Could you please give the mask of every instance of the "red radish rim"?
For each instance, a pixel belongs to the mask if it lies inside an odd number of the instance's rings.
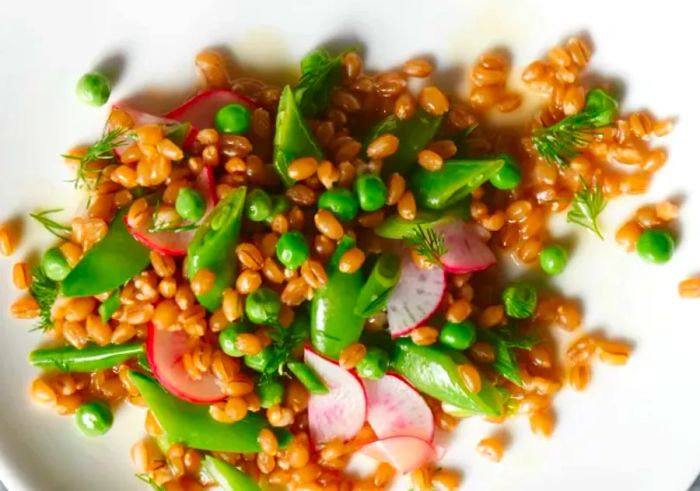
[[[239,99],[241,103],[242,103],[252,110],[257,107],[253,100],[230,89],[216,88],[211,89],[206,89],[199,92],[194,95],[178,106],[164,114],[164,117],[172,119],[179,120],[179,117],[193,106],[198,103],[203,99],[219,93],[228,93],[233,95]]]
[[[462,221],[463,226],[467,227],[472,230],[475,237],[482,242],[484,246],[488,248],[491,252],[493,257],[489,262],[473,266],[460,266],[441,261],[443,267],[446,272],[459,274],[462,273],[479,272],[487,269],[497,262],[495,255],[488,245],[489,237],[484,237],[480,232],[479,227],[488,234],[488,232],[479,225],[475,223]],[[456,222],[456,220],[450,222],[446,222],[443,226],[446,226]]]
[[[138,229],[130,225],[128,221],[128,217],[124,215],[123,219],[128,231],[129,231],[133,238],[148,248],[161,254],[176,257],[181,257],[187,254],[187,249],[176,249],[165,246],[154,241]],[[193,231],[178,233],[189,233],[193,236]]]
[[[391,338],[394,339],[408,334],[415,329],[426,322],[429,318],[433,316],[437,310],[441,307],[444,296],[447,288],[447,284],[446,273],[444,269],[433,265],[433,267],[441,270],[443,274],[443,289],[440,296],[440,300],[433,310],[423,318],[411,327],[391,334]]]

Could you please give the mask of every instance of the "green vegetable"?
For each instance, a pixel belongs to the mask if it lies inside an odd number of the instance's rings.
[[[112,221],[105,237],[86,252],[81,259],[63,281],[61,286],[63,295],[68,297],[81,296],[91,296],[111,291],[121,286],[142,271],[150,264],[149,249],[135,240],[127,230],[124,218],[128,210],[124,208],[118,212]]]
[[[274,348],[271,346],[267,346],[258,353],[254,355],[244,355],[244,362],[247,367],[258,372],[262,373],[266,371],[270,364],[273,358],[274,354]]]
[[[486,160],[448,160],[443,163],[443,167],[436,171],[428,171],[422,168],[417,168],[409,178],[409,184],[415,196],[418,207],[441,210],[457,204],[472,193],[478,187],[497,174],[511,157],[505,156]]]
[[[642,232],[637,241],[636,249],[639,256],[649,262],[660,264],[668,262],[672,256],[675,244],[674,238],[668,230],[656,229],[649,229]]]
[[[456,218],[469,218],[470,214],[468,205],[464,200],[455,206],[441,211],[431,210],[419,210],[414,220],[406,220],[397,214],[388,216],[381,225],[374,229],[375,234],[385,238],[394,239],[402,239],[413,232],[416,225],[420,225],[426,228],[433,228],[438,225],[452,221]]]
[[[358,176],[354,184],[356,193],[359,201],[359,205],[362,210],[370,212],[381,209],[385,205],[388,193],[385,183],[380,177],[369,173]]]
[[[302,233],[298,231],[290,231],[281,235],[276,245],[276,251],[277,259],[286,267],[290,269],[294,269],[302,265],[309,258],[309,247]]]
[[[47,250],[43,255],[41,261],[41,267],[48,278],[59,283],[67,277],[71,270],[71,268],[61,250],[57,247],[54,247]]]
[[[262,375],[261,380],[272,377],[276,377],[284,372],[284,365],[288,363],[293,353],[308,337],[309,325],[308,317],[302,312],[298,312],[289,328],[282,327],[279,323],[271,323],[267,332],[273,343],[264,349],[269,351],[265,365],[261,371]]]
[[[568,222],[577,224],[592,231],[601,239],[604,239],[596,219],[606,207],[607,203],[601,188],[596,182],[591,189],[582,181],[580,190],[575,193],[570,209],[567,213],[567,220]]]
[[[176,200],[175,205],[176,212],[183,218],[195,222],[199,221],[204,215],[206,208],[206,204],[202,194],[193,188],[184,187],[179,190]]]
[[[232,103],[222,107],[215,113],[215,127],[219,133],[230,134],[243,134],[247,132],[251,125],[251,113],[249,109],[242,104]]]
[[[531,284],[525,283],[517,283],[506,288],[502,293],[502,299],[504,304],[506,315],[513,318],[522,319],[532,317],[536,309],[538,298],[536,289]]]
[[[265,220],[269,217],[273,217],[273,201],[269,194],[260,188],[256,188],[251,190],[246,199],[246,215],[248,219],[254,222],[260,222]]]
[[[367,280],[360,290],[354,309],[355,314],[367,318],[385,308],[388,299],[399,280],[401,271],[401,263],[400,258],[396,253],[388,252],[380,255],[369,275]]]
[[[109,80],[102,74],[98,72],[89,72],[82,76],[78,81],[76,87],[76,95],[81,102],[94,106],[101,106],[105,104],[109,98],[111,90]]]
[[[313,157],[320,161],[323,157],[323,153],[314,138],[311,131],[301,115],[290,86],[286,86],[281,94],[276,121],[276,130],[274,140],[274,165],[284,184],[288,186],[294,185],[294,180],[290,178],[287,171],[290,163],[296,158],[305,157]]]
[[[546,273],[550,275],[556,275],[561,273],[567,265],[568,259],[568,255],[565,249],[561,246],[556,244],[546,246],[540,253],[539,260],[541,269]]]
[[[39,223],[49,232],[55,236],[63,240],[69,241],[72,228],[68,225],[60,223],[50,218],[49,215],[63,211],[60,207],[53,209],[49,209],[34,213],[30,213],[29,216]]]
[[[216,482],[223,491],[261,491],[260,486],[245,472],[211,455],[207,455],[204,459],[204,469],[209,476]]]
[[[95,186],[100,179],[93,179],[94,172],[88,172],[88,163],[92,167],[94,161],[115,162],[115,149],[128,144],[133,140],[133,134],[128,128],[117,127],[105,132],[101,138],[88,148],[85,154],[80,157],[72,155],[63,155],[64,158],[70,159],[78,161],[78,168],[75,181],[75,188],[84,188],[88,190],[94,190]]]
[[[134,476],[141,481],[145,483],[154,491],[167,491],[164,487],[158,484],[149,474],[145,473],[141,473]]]
[[[102,302],[98,308],[98,312],[103,323],[107,323],[112,316],[118,309],[120,305],[120,299],[121,289],[116,289],[111,293],[109,297]]]
[[[183,146],[193,126],[188,122],[183,122],[175,125],[166,130],[165,137],[169,139],[174,143],[179,146]]]
[[[479,334],[480,339],[494,346],[495,350],[495,359],[491,366],[497,372],[515,384],[521,386],[523,382],[515,353],[514,348],[529,350],[540,342],[538,339],[532,336],[522,337],[516,337],[514,326],[504,327],[505,328],[481,330]]]
[[[284,195],[271,195],[272,206],[270,216],[265,220],[269,225],[273,218],[277,215],[286,213],[291,207],[289,199]]]
[[[499,172],[490,179],[490,182],[496,189],[507,190],[513,189],[519,185],[522,178],[522,174],[520,168],[514,160],[510,158],[507,158],[504,165]]]
[[[269,426],[263,416],[251,412],[243,419],[237,422],[228,424],[218,422],[209,415],[208,405],[190,403],[177,398],[166,391],[153,379],[139,372],[132,371],[128,374],[165,432],[172,441],[180,442],[188,447],[203,450],[223,452],[252,453],[262,451],[257,439],[261,429]],[[280,447],[285,448],[291,440],[291,434],[285,431],[276,431]]]
[[[357,374],[362,378],[374,380],[380,379],[387,371],[389,363],[389,357],[385,350],[374,347],[368,347],[365,355],[356,367]]]
[[[324,192],[319,196],[318,203],[319,208],[328,210],[335,214],[340,219],[346,221],[354,219],[359,210],[359,203],[357,197],[348,189],[340,187],[335,187]]]
[[[439,339],[442,344],[448,347],[461,351],[465,350],[471,346],[476,340],[476,334],[477,330],[475,324],[471,321],[465,320],[459,323],[446,322],[441,331]]]
[[[55,370],[74,373],[84,373],[111,368],[143,353],[143,345],[138,343],[131,344],[111,345],[101,346],[89,345],[81,349],[70,346],[63,346],[55,348],[45,348],[32,351],[29,355],[29,361],[33,366],[47,370]]]
[[[340,83],[342,64],[342,58],[345,53],[335,57],[330,56],[328,52],[322,49],[317,49],[306,55],[301,61],[301,77],[294,89],[294,97],[301,113],[306,117],[312,117],[316,116],[328,107],[331,89]]]
[[[113,416],[110,407],[105,403],[101,401],[92,401],[94,402],[85,403],[78,407],[75,414],[75,424],[82,433],[88,436],[98,436],[106,433],[111,427],[113,423]]]
[[[59,293],[60,288],[59,284],[48,277],[40,266],[35,266],[32,270],[32,280],[29,289],[30,295],[36,300],[40,310],[37,328],[41,330],[46,331],[53,327],[52,314],[52,308]]]
[[[429,262],[437,266],[441,266],[441,257],[448,252],[445,243],[444,235],[437,232],[432,228],[416,225],[403,239],[410,243],[417,254],[421,256]]]
[[[251,329],[249,325],[243,321],[239,321],[232,324],[221,331],[219,335],[219,345],[223,352],[228,355],[234,357],[242,357],[243,353],[236,347],[236,340],[239,334],[245,332],[249,332]]]
[[[215,273],[215,281],[213,287],[205,293],[197,296],[197,301],[210,311],[218,309],[221,304],[223,291],[235,283],[237,267],[235,248],[239,234],[246,193],[246,187],[242,186],[237,188],[217,204],[197,230],[188,247],[186,261],[188,278],[192,278],[200,269],[206,269]]]
[[[276,378],[266,378],[257,385],[257,392],[260,399],[261,406],[264,408],[268,408],[274,405],[281,404],[284,395],[285,385]]]
[[[312,369],[304,363],[299,361],[288,361],[287,366],[290,371],[306,388],[311,394],[324,394],[328,393],[328,389]]]
[[[247,296],[245,303],[245,310],[247,318],[255,324],[266,324],[276,322],[281,306],[280,296],[274,291],[267,287],[262,287]]]
[[[315,349],[326,356],[337,359],[343,348],[359,339],[364,325],[364,318],[354,313],[357,298],[362,288],[363,282],[361,270],[351,273],[343,273],[338,270],[338,265],[341,255],[354,246],[356,242],[350,236],[344,236],[339,242],[337,247],[327,266],[328,282],[315,292],[311,308],[311,341]]]

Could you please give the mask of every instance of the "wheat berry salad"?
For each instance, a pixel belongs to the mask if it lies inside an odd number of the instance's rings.
[[[301,60],[299,78],[282,87],[249,77],[231,78],[222,54],[204,50],[194,60],[203,84],[189,99],[164,114],[150,114],[128,103],[111,101],[110,78],[93,71],[77,81],[77,98],[84,103],[108,108],[102,133],[91,145],[71,148],[63,156],[85,201],[70,221],[64,209],[37,210],[30,215],[57,239],[37,260],[15,262],[12,283],[22,292],[10,307],[15,317],[33,319],[38,347],[28,355],[38,374],[29,391],[34,401],[72,419],[78,431],[93,439],[109,432],[121,404],[143,407],[145,436],[130,449],[135,476],[155,490],[200,490],[216,486],[229,491],[280,489],[315,491],[383,490],[407,473],[415,490],[468,488],[468,473],[439,463],[450,447],[437,444],[436,435],[453,431],[463,418],[480,418],[494,424],[477,445],[480,455],[495,462],[507,457],[507,435],[497,426],[510,418],[525,418],[535,437],[548,438],[557,427],[552,402],[564,387],[586,390],[597,362],[623,366],[632,354],[630,344],[585,329],[581,304],[549,287],[548,279],[564,271],[577,246],[550,235],[549,218],[561,213],[569,229],[605,238],[646,261],[661,264],[673,257],[679,204],[671,199],[644,205],[614,232],[599,225],[608,201],[622,195],[643,193],[668,156],[656,141],[671,131],[674,121],[623,109],[613,84],[589,85],[582,77],[592,52],[586,39],[570,38],[515,74],[522,82],[514,86],[509,57],[498,51],[484,53],[469,69],[469,90],[450,94],[433,81],[434,63],[418,57],[383,73],[366,70],[360,52],[314,50]],[[496,125],[492,116],[521,109],[524,97],[537,100],[526,123],[516,128]],[[0,228],[0,252],[9,257],[21,239],[15,228]],[[679,283],[680,296],[700,297],[700,277]],[[365,473],[346,471],[355,458],[373,463]]]

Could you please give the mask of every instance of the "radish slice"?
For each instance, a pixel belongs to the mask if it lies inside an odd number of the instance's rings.
[[[253,101],[230,90],[226,89],[209,89],[203,91],[184,102],[183,104],[165,114],[165,118],[170,118],[182,122],[189,122],[197,129],[213,128],[215,126],[214,121],[217,111],[224,106],[233,103],[239,103],[251,109],[255,109],[255,105]]]
[[[410,436],[399,436],[380,440],[367,444],[359,451],[381,462],[386,462],[390,464],[397,470],[402,473],[407,473],[415,470],[427,463],[437,461],[442,457],[444,453],[443,449],[434,446],[422,439]]]
[[[367,397],[368,409],[367,419],[379,439],[401,436],[411,436],[427,441],[432,441],[435,426],[432,412],[422,396],[408,383],[396,374],[388,374],[375,381],[367,379],[363,380]]]
[[[444,235],[447,252],[441,259],[446,271],[453,273],[464,273],[484,270],[496,262],[495,256],[486,243],[489,237],[488,232],[479,225],[474,223],[466,223],[460,219],[445,224],[441,224],[435,227],[435,231]]]
[[[360,430],[365,422],[367,411],[367,401],[362,384],[354,374],[342,368],[336,363],[314,352],[310,347],[304,349],[304,360],[322,380],[329,390],[327,394],[311,394],[308,405],[308,415],[311,440],[317,445],[336,439],[347,441],[354,437]]]
[[[388,323],[390,334],[394,337],[405,335],[425,322],[440,305],[446,286],[445,272],[439,267],[432,267],[428,269],[420,269],[414,263],[409,254],[403,254],[400,279],[387,302]]]
[[[183,256],[186,254],[188,245],[193,239],[196,230],[188,230],[173,232],[168,231],[156,232],[148,231],[152,224],[151,219],[137,227],[133,227],[128,223],[126,215],[124,219],[129,231],[135,239],[151,249],[161,254],[172,256]],[[207,201],[207,213],[214,207],[216,199],[213,171],[210,167],[206,166],[199,174],[195,182],[197,191],[200,191]]]
[[[183,354],[190,350],[189,337],[184,331],[169,331],[157,329],[153,324],[149,322],[146,349],[147,357],[155,378],[170,392],[181,399],[197,403],[210,403],[223,400],[226,396],[217,383],[216,377],[207,371],[200,380],[192,380],[183,366],[182,359]]]
[[[125,112],[131,116],[135,127],[148,124],[171,125],[175,125],[179,123],[176,120],[158,116],[131,108],[122,103],[117,103],[112,106],[112,109],[118,109]],[[115,147],[114,152],[120,158],[122,153],[127,147],[128,146],[119,146]]]

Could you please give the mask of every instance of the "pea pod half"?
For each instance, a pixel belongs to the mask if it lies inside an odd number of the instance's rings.
[[[197,230],[187,250],[187,274],[190,279],[201,269],[207,269],[215,274],[215,279],[213,287],[205,293],[197,296],[199,303],[209,310],[214,312],[221,304],[223,291],[235,283],[237,267],[235,248],[239,236],[246,193],[246,187],[238,187],[222,200],[216,206]]]
[[[367,280],[363,286],[357,298],[354,313],[362,317],[369,317],[385,307],[388,299],[391,293],[399,280],[401,269],[401,261],[399,256],[394,253],[388,252],[382,254],[376,262]]]
[[[392,239],[401,239],[413,231],[416,225],[420,225],[424,227],[433,227],[453,220],[456,218],[470,218],[469,206],[467,202],[463,201],[447,209],[441,210],[419,210],[413,220],[408,220],[397,214],[388,216],[381,225],[374,229],[375,234],[381,237]]]
[[[170,394],[152,378],[139,372],[132,371],[128,374],[167,435],[170,441],[182,443],[192,448],[212,451],[248,453],[262,451],[258,442],[258,434],[264,428],[269,426],[264,416],[253,413],[248,414],[245,418],[235,423],[227,424],[218,422],[211,417],[207,404],[195,404],[184,401]],[[281,448],[285,448],[291,440],[291,434],[285,431],[275,431]]]
[[[204,460],[204,468],[206,472],[220,487],[224,491],[261,491],[260,487],[248,474],[234,466],[210,455],[207,455]]]
[[[29,360],[32,365],[39,368],[56,370],[75,373],[82,372],[84,373],[111,368],[123,362],[136,357],[144,352],[143,344],[123,344],[119,345],[96,346],[92,345],[79,349],[69,346],[64,346],[56,348],[48,348],[35,350],[30,353]]]
[[[67,297],[96,295],[116,289],[141,272],[150,264],[149,249],[135,240],[129,232],[124,221],[128,208],[123,208],[116,215],[110,224],[109,230],[103,239],[90,248],[66,277],[61,284],[62,294]]]

